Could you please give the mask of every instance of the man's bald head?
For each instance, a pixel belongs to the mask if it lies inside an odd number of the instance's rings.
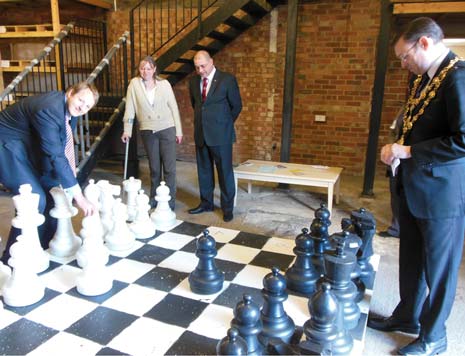
[[[203,50],[199,50],[195,55],[193,60],[196,71],[202,78],[206,78],[210,74],[214,67],[213,62],[213,60],[208,52]]]

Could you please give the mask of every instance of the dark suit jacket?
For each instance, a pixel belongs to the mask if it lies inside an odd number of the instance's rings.
[[[66,189],[77,184],[76,180],[64,152],[66,141],[65,112],[66,114],[65,93],[54,91],[49,93],[26,98],[0,112],[0,139],[13,153],[15,144],[19,141],[29,147],[30,157],[17,157],[19,159],[31,162],[45,180],[55,180]],[[76,125],[76,120],[74,117],[71,123],[72,128]],[[17,172],[19,181],[22,173]]]
[[[408,206],[413,215],[418,218],[445,218],[456,217],[465,215],[465,65],[464,61],[458,61],[443,81],[436,94],[405,139],[405,144],[411,146],[411,159],[401,160],[401,176]],[[436,76],[456,55],[450,51],[437,70]]]
[[[202,103],[200,84],[200,75],[195,75],[190,82],[190,95],[192,107],[194,108],[194,137],[196,145],[203,146],[204,143],[209,146],[215,146],[227,144],[232,144],[236,139],[234,123],[242,109],[242,105],[239,88],[236,79],[233,75],[216,69],[212,82],[205,101]]]

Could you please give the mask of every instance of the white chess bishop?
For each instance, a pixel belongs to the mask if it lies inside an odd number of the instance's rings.
[[[12,226],[21,229],[21,234],[29,247],[31,251],[31,255],[35,257],[28,262],[33,266],[33,270],[37,273],[43,272],[49,267],[50,261],[48,253],[43,250],[41,246],[37,228],[39,226],[45,221],[45,218],[38,210],[40,195],[32,192],[32,188],[30,184],[21,184],[19,190],[19,194],[12,197],[16,210],[16,216],[12,221]]]
[[[137,211],[137,204],[136,199],[138,194],[137,192],[141,189],[142,183],[141,179],[135,179],[133,176],[128,179],[123,181],[123,189],[126,194],[126,198],[125,203],[127,207],[128,221],[132,222],[136,219]]]
[[[144,195],[144,190],[139,190],[136,200],[137,213],[134,222],[129,225],[130,230],[134,233],[136,239],[146,239],[154,236],[156,232],[156,228],[154,223],[150,218],[149,213],[150,207],[149,202],[149,198],[145,193]]]
[[[42,299],[45,293],[45,287],[34,269],[35,267],[31,262],[36,256],[34,255],[35,251],[31,250],[30,243],[25,236],[19,235],[16,242],[11,246],[10,251],[11,256],[7,263],[12,267],[12,271],[11,275],[4,284],[2,290],[3,300],[5,304],[14,307],[22,307],[34,304]]]
[[[55,187],[50,190],[50,194],[52,195],[55,205],[50,211],[50,215],[58,220],[57,225],[57,229],[55,234],[49,245],[49,253],[54,256],[59,257],[66,257],[74,255],[81,245],[81,240],[75,233],[73,229],[71,218],[76,215],[78,212],[77,208],[73,207],[71,203],[71,199],[69,198],[61,187]]]
[[[129,228],[127,222],[127,209],[126,205],[122,202],[120,198],[117,198],[113,206],[113,227],[111,231],[105,236],[105,241],[106,245],[110,251],[121,251],[130,249],[134,245],[135,241],[135,236]]]
[[[164,231],[168,230],[176,224],[176,215],[169,206],[169,202],[171,198],[169,188],[163,180],[158,188],[157,186],[155,199],[158,203],[156,208],[150,216],[155,225],[158,230],[162,230]]]

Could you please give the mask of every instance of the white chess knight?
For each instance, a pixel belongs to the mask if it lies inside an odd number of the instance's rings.
[[[5,304],[14,307],[21,307],[31,305],[41,300],[45,293],[45,287],[35,271],[32,262],[35,258],[34,251],[30,249],[30,244],[25,236],[19,235],[16,242],[11,246],[10,251],[11,258],[7,261],[12,268],[12,273],[5,283],[2,289],[3,300]]]
[[[130,249],[134,244],[135,240],[135,236],[129,228],[127,222],[127,209],[126,205],[122,202],[120,198],[117,198],[113,206],[113,227],[111,231],[105,236],[105,241],[106,245],[110,251],[121,251]]]
[[[97,210],[91,215],[84,218],[90,220],[90,224],[92,227],[94,234],[101,237],[103,239],[105,232],[100,216],[101,203],[100,205],[101,190],[100,187],[96,185],[94,180],[90,178],[89,183],[84,190],[84,196],[95,206]]]
[[[30,184],[21,184],[19,190],[20,194],[16,195],[12,198],[16,209],[16,216],[12,221],[12,226],[21,229],[21,234],[31,250],[31,255],[35,257],[28,262],[33,266],[33,270],[37,273],[43,272],[49,267],[50,261],[48,253],[43,250],[41,246],[37,228],[39,226],[45,221],[45,218],[38,210],[40,195],[32,192],[32,188]]]
[[[54,187],[49,191],[54,200],[55,206],[50,211],[50,215],[58,220],[57,225],[57,229],[55,234],[49,245],[49,253],[54,256],[63,257],[73,256],[81,245],[81,240],[75,233],[73,229],[71,218],[77,214],[78,212],[77,208],[73,207],[71,203],[71,198],[67,196],[63,189],[60,187]]]
[[[111,290],[113,285],[113,279],[106,265],[109,259],[109,251],[103,244],[101,237],[92,236],[92,231],[84,227],[80,233],[83,238],[83,245],[76,254],[78,265],[82,267],[82,272],[76,277],[76,288],[79,293],[88,296],[94,296],[103,294]]]
[[[141,189],[142,183],[140,179],[135,179],[134,177],[130,177],[130,178],[122,182],[124,192],[126,192],[126,198],[125,203],[127,207],[128,221],[132,222],[135,220],[137,213],[137,201],[136,203],[137,192]]]
[[[158,188],[157,186],[155,199],[158,203],[156,208],[150,216],[155,225],[158,230],[168,230],[176,224],[176,214],[171,210],[169,206],[169,202],[171,198],[169,188],[163,180]]]
[[[149,213],[150,207],[149,202],[149,198],[145,193],[144,195],[144,190],[139,190],[138,194],[136,197],[136,216],[134,222],[128,225],[130,229],[134,234],[137,239],[146,239],[154,236],[156,232],[156,228],[154,223],[150,218]]]
[[[121,186],[117,185],[110,184],[108,180],[99,180],[96,184],[100,190],[100,216],[102,225],[104,230],[104,234],[108,233],[112,230],[113,226],[113,206],[115,202],[114,196],[119,196],[121,192]]]

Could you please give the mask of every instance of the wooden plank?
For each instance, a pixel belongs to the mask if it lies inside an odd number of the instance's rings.
[[[107,9],[109,9],[108,10],[113,8],[113,5],[110,3],[104,0],[77,0],[77,1],[91,5],[102,8]]]
[[[452,2],[439,2],[418,3],[420,2],[412,3],[402,3],[394,4],[393,14],[413,14],[446,13],[465,13],[465,2]]]
[[[29,38],[48,37],[54,37],[54,32],[52,31],[39,31],[33,32],[29,31],[27,32],[12,32],[0,33],[0,38]]]

